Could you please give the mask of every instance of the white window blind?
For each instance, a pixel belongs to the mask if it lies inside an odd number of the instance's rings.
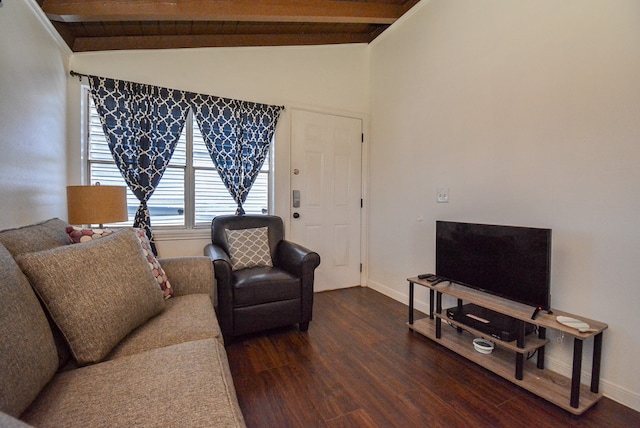
[[[152,227],[195,228],[209,226],[213,217],[225,214],[234,214],[237,208],[235,202],[224,185],[211,159],[198,126],[190,113],[171,160],[158,186],[148,202]],[[86,90],[88,101],[87,139],[88,143],[87,157],[89,181],[92,185],[98,182],[104,185],[126,185],[113,159],[96,110],[91,97]],[[268,206],[270,185],[269,163],[269,153],[243,207],[247,214],[267,214],[269,210]],[[129,222],[116,225],[132,225],[139,202],[131,191],[127,188],[127,198],[129,214]]]

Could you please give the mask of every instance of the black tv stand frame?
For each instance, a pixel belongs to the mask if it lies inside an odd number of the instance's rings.
[[[547,313],[541,313],[532,321],[531,315],[534,308],[457,284],[445,282],[434,285],[417,277],[407,278],[409,282],[409,320],[408,325],[411,330],[432,340],[525,389],[576,415],[580,415],[603,397],[599,389],[603,332],[608,328],[607,324],[554,309],[555,314],[580,319],[589,324],[592,330],[585,333],[557,322],[556,317]],[[481,354],[475,351],[468,335],[458,334],[456,330],[461,331],[466,330],[476,336],[494,340],[480,331],[450,319],[443,313],[442,302],[442,295],[449,295],[461,301],[472,303],[509,316],[518,320],[519,328],[516,340],[512,342],[494,341],[496,346],[491,355]],[[546,337],[546,332],[548,328],[561,332],[574,338],[574,349],[572,374],[571,379],[544,368]],[[414,289],[416,284],[429,289],[429,316],[414,320]],[[590,387],[581,383],[583,341],[593,337],[593,358]],[[525,335],[526,322],[538,326],[538,335]],[[536,364],[525,360],[525,355],[537,351]],[[442,325],[443,321],[456,327],[443,333]],[[535,371],[535,376],[525,376],[525,372]],[[515,353],[515,377],[513,370],[513,353]],[[566,390],[570,384],[570,391]]]

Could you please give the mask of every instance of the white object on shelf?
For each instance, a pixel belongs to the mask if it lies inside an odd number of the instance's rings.
[[[563,316],[558,315],[555,320],[562,324],[574,328],[580,332],[594,332],[598,330],[590,328],[590,325],[580,320],[571,317]]]
[[[482,338],[477,338],[473,340],[473,344],[476,351],[480,353],[487,354],[491,354],[494,348],[494,344],[490,341]]]

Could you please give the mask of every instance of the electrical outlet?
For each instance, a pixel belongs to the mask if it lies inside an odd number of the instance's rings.
[[[449,188],[439,188],[437,191],[437,197],[436,199],[437,203],[448,203],[449,201]]]

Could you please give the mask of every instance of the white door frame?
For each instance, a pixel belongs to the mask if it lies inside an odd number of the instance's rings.
[[[286,104],[276,130],[272,182],[275,190],[271,208],[273,214],[282,217],[285,227],[285,236],[289,236],[291,232],[292,199],[291,180],[291,150],[292,146],[291,137],[291,111],[295,109],[316,113],[352,118],[361,120],[364,139],[361,154],[361,191],[363,202],[363,206],[360,213],[360,261],[362,268],[360,275],[360,286],[367,286],[368,270],[368,187],[369,141],[368,137],[370,123],[368,114],[292,103]]]

